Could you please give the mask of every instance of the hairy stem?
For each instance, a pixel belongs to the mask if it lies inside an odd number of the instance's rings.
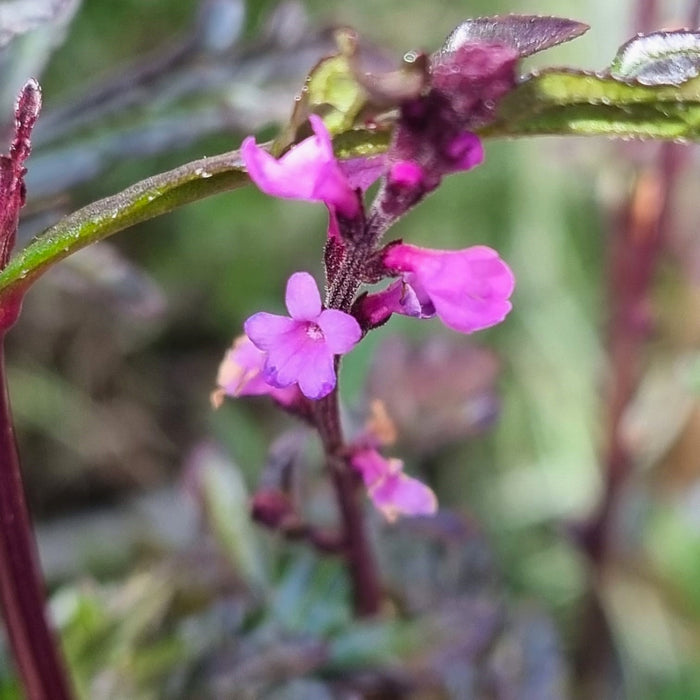
[[[25,502],[5,376],[3,339],[0,335],[0,595],[11,648],[29,700],[67,700],[72,697],[62,658],[47,619],[44,587],[29,515]]]

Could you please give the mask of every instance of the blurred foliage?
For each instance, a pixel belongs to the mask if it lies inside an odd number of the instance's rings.
[[[626,420],[626,435],[636,466],[615,520],[616,549],[610,568],[594,579],[572,536],[573,526],[590,512],[600,493],[599,464],[606,424],[600,396],[608,381],[604,348],[606,244],[615,214],[630,191],[635,167],[656,157],[657,144],[612,144],[602,140],[489,141],[486,164],[468,175],[452,177],[426,202],[398,224],[394,236],[433,247],[496,246],[519,279],[512,314],[505,325],[467,342],[433,324],[398,319],[372,334],[344,363],[342,381],[349,426],[360,426],[376,393],[400,415],[397,454],[434,486],[446,511],[433,521],[407,521],[391,529],[373,520],[375,543],[392,601],[380,622],[358,624],[351,620],[346,579],[338,563],[261,533],[244,518],[246,497],[266,475],[267,452],[275,435],[292,424],[259,400],[231,403],[212,414],[207,397],[223,352],[250,312],[280,308],[284,282],[295,269],[318,273],[326,223],[323,208],[269,199],[252,188],[218,196],[134,227],[92,258],[70,258],[46,275],[27,296],[22,319],[8,339],[11,386],[28,488],[66,655],[83,698],[229,697],[330,698],[356,693],[372,696],[560,698],[569,697],[700,698],[700,502],[698,374],[700,343],[697,222],[698,168],[687,168],[674,200],[676,227],[655,299],[659,330],[648,350],[646,379]],[[42,76],[46,103],[30,168],[24,240],[69,211],[190,159],[232,150],[250,130],[271,138],[285,119],[307,71],[332,46],[328,26],[349,25],[396,57],[415,47],[433,51],[465,17],[503,12],[552,13],[589,23],[593,29],[578,40],[527,60],[527,67],[564,64],[602,70],[632,33],[632,1],[466,0],[436,4],[407,0],[283,3],[249,2],[246,18],[218,14],[227,3],[84,2]],[[576,684],[573,659],[592,589],[605,615],[614,651],[594,693]],[[313,443],[301,452],[305,472],[298,487],[305,512],[323,524],[333,520]],[[686,3],[663,2],[662,26],[677,26]],[[0,666],[0,698],[19,697],[5,660]],[[443,394],[453,403],[452,420],[435,419]],[[202,442],[214,438],[223,453]]]

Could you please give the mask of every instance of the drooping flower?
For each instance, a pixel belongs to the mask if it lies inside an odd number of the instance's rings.
[[[403,463],[397,459],[386,459],[374,449],[367,448],[356,451],[351,458],[351,464],[360,474],[366,487],[370,498],[376,507],[390,523],[394,521],[401,515],[412,516],[434,514],[437,509],[437,500],[433,491],[420,481],[403,473]]]
[[[243,335],[235,339],[232,346],[227,352],[219,367],[217,378],[217,388],[211,395],[212,404],[216,407],[220,406],[224,396],[234,397],[260,395],[268,395],[284,406],[292,406],[300,397],[298,386],[292,386],[281,388],[273,386],[266,382],[263,376],[263,372],[266,355],[255,346],[247,336]]]
[[[357,194],[334,156],[331,138],[321,118],[316,115],[310,115],[309,120],[315,134],[297,144],[278,160],[256,144],[254,137],[247,137],[241,145],[241,157],[253,182],[264,192],[273,196],[284,198],[323,202],[330,208],[332,216],[335,209],[344,217],[350,219],[358,215],[361,206]]]
[[[404,283],[411,287],[420,305],[422,317],[438,316],[447,326],[461,332],[469,333],[492,326],[502,321],[511,309],[510,297],[513,291],[515,282],[512,272],[495,250],[485,246],[478,246],[456,251],[433,250],[400,243],[387,246],[383,260],[386,267],[390,272],[402,275]],[[415,304],[397,303],[390,309],[397,313],[415,315]],[[384,302],[391,302],[392,296],[386,296]],[[407,298],[404,291],[401,300]]]
[[[266,382],[278,388],[288,387],[296,383],[305,396],[312,399],[320,399],[330,393],[336,385],[336,377],[334,356],[348,353],[361,338],[361,329],[354,317],[342,311],[334,309],[323,309],[319,292],[313,277],[305,272],[297,272],[290,277],[287,284],[285,300],[290,317],[261,312],[250,317],[244,324],[245,332],[255,346],[266,354],[262,377]]]

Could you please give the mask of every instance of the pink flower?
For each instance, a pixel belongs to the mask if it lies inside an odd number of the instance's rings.
[[[331,210],[331,217],[335,209],[346,218],[354,218],[361,211],[358,196],[334,156],[330,134],[319,116],[312,114],[309,118],[315,135],[306,139],[292,148],[278,160],[257,145],[254,137],[245,138],[241,147],[241,156],[251,178],[262,191],[270,195],[285,198],[324,202]]]
[[[361,475],[369,496],[375,506],[389,522],[393,522],[401,515],[413,516],[434,514],[437,509],[437,500],[433,491],[423,483],[403,473],[403,463],[397,459],[385,459],[374,449],[369,448],[359,450],[352,455],[351,464]]]
[[[502,321],[511,309],[510,297],[514,288],[515,281],[511,270],[492,248],[477,246],[457,251],[432,250],[404,244],[388,245],[384,255],[384,263],[390,271],[403,274],[403,281],[411,287],[421,306],[421,316],[428,317],[436,315],[448,326],[458,331],[469,333],[492,326]],[[397,304],[390,309],[397,313],[406,313],[405,305]],[[410,304],[408,315],[414,315],[414,305]],[[384,294],[396,288],[392,286]]]
[[[294,386],[283,388],[277,388],[267,383],[262,376],[265,362],[265,354],[254,345],[247,336],[243,335],[235,339],[233,345],[227,352],[219,368],[217,378],[217,388],[212,394],[212,402],[216,408],[221,404],[224,396],[236,397],[250,395],[269,395],[279,403],[285,406],[291,406],[300,397],[298,387]]]
[[[245,332],[255,346],[266,354],[263,375],[265,382],[279,388],[287,387],[297,383],[302,393],[308,398],[319,399],[330,393],[336,385],[334,356],[349,352],[361,338],[361,329],[354,317],[342,311],[333,309],[322,309],[320,294],[312,276],[305,272],[297,272],[290,277],[287,284],[285,302],[291,318],[263,312],[253,315],[244,324]]]

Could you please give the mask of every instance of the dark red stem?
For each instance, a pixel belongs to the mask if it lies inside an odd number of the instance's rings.
[[[317,425],[323,444],[329,471],[331,475],[342,520],[343,533],[342,540],[344,545],[343,550],[352,584],[354,607],[357,616],[370,616],[379,612],[381,601],[381,589],[374,555],[367,538],[363,514],[361,483],[343,453],[344,444],[340,422],[337,389],[316,404]]]
[[[3,337],[0,337],[0,595],[11,648],[29,700],[68,700],[72,695],[59,649],[47,620],[45,591],[30,519],[24,496],[19,462],[5,377]]]

